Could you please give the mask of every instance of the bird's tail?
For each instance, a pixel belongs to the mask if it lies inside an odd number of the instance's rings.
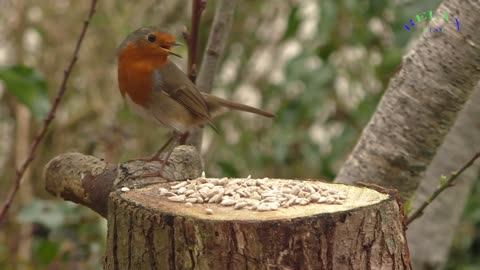
[[[275,117],[275,115],[266,111],[256,108],[242,104],[223,99],[206,93],[202,93],[210,112],[212,116],[214,116],[221,113],[223,108],[224,107],[235,110],[243,111],[252,113],[264,116],[264,117],[273,118]]]

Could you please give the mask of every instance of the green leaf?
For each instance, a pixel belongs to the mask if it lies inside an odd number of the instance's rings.
[[[48,265],[52,263],[57,256],[60,250],[60,244],[47,240],[42,239],[38,241],[34,247],[34,251],[35,257],[37,257],[38,262],[42,265]]]
[[[442,175],[441,175],[440,179],[440,183],[442,186],[446,184],[448,180],[447,177],[448,176]]]
[[[239,176],[239,172],[235,166],[231,163],[227,161],[219,160],[221,161],[217,161],[217,164],[220,168],[222,172],[222,176],[223,175],[227,177],[237,177]]]
[[[0,78],[5,84],[8,91],[22,103],[27,106],[36,120],[41,120],[47,116],[50,106],[50,102],[48,96],[47,84],[45,78],[36,70],[30,67],[17,65],[16,66],[0,67]]]
[[[318,28],[317,26],[318,32],[317,37],[319,41],[323,44],[328,44],[334,36],[334,31],[337,24],[337,7],[338,3],[334,0],[326,0],[322,1],[320,11],[320,19],[318,23]]]
[[[302,21],[299,13],[299,9],[298,6],[294,6],[291,10],[291,11],[288,18],[287,27],[283,38],[284,40],[289,38],[295,35],[297,32],[300,26]]]
[[[408,217],[408,215],[412,210],[413,202],[414,202],[416,198],[416,194],[412,195],[408,200],[407,199],[404,205],[404,209],[405,215],[407,215]]]

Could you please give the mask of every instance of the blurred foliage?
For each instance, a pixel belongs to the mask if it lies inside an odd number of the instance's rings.
[[[35,118],[39,120],[43,119],[48,113],[50,106],[47,87],[47,83],[44,77],[36,70],[30,67],[22,66],[0,67],[0,79],[4,82],[7,89],[14,96],[22,103],[26,105],[30,110]]]
[[[273,121],[241,113],[229,113],[215,121],[219,134],[206,127],[203,152],[208,176],[237,176],[333,179],[375,109],[390,78],[399,66],[402,56],[415,40],[420,31],[407,32],[402,25],[418,12],[435,8],[440,1],[320,0],[258,1],[239,1],[227,47],[215,81],[214,94],[267,109],[278,116]],[[190,4],[188,0],[171,1],[143,0],[133,1],[101,0],[89,29],[65,97],[60,106],[53,125],[32,167],[31,178],[36,199],[22,206],[14,205],[5,231],[0,233],[0,269],[14,269],[15,263],[33,269],[100,269],[105,239],[105,222],[88,209],[56,200],[45,193],[42,181],[42,168],[51,158],[63,152],[76,151],[97,156],[114,163],[151,154],[166,140],[165,130],[140,119],[126,108],[117,88],[115,54],[116,47],[129,32],[141,26],[158,24],[179,36],[184,25],[189,25]],[[0,79],[4,81],[7,91],[0,90],[0,138],[14,138],[12,124],[15,118],[10,97],[14,96],[27,105],[36,117],[44,116],[48,103],[47,95],[53,98],[76,41],[89,1],[58,0],[0,0],[0,67]],[[466,269],[478,263],[480,190],[477,186],[467,208],[463,225],[459,231],[448,269]],[[9,152],[9,158],[0,159],[0,198],[4,195],[15,173],[14,152],[7,140],[0,140],[0,153]],[[20,262],[15,256],[20,242],[19,227],[33,224],[32,261]],[[208,1],[202,20],[200,36],[201,51],[206,44],[217,1]],[[186,56],[187,48],[178,48],[178,53]],[[44,83],[39,71],[45,75],[49,88]],[[178,64],[185,67],[186,57]]]
[[[480,264],[480,195],[480,177],[476,182],[472,194],[467,203],[462,221],[454,239],[451,255],[446,269],[451,270],[471,270],[478,269]]]

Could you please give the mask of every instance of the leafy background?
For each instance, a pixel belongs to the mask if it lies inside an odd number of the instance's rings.
[[[213,93],[237,101],[264,108],[277,113],[277,118],[272,121],[241,113],[231,113],[215,121],[219,134],[206,128],[203,151],[209,176],[237,176],[333,179],[373,112],[390,78],[401,62],[401,57],[416,40],[421,30],[407,32],[403,25],[419,11],[435,9],[440,1],[323,0],[257,1],[239,1],[225,55],[218,73]],[[117,90],[115,48],[130,31],[144,25],[160,24],[179,36],[183,25],[189,25],[190,1],[162,1],[146,0],[132,1],[102,0],[89,30],[66,94],[53,125],[24,183],[6,224],[0,234],[0,269],[101,269],[106,233],[106,222],[89,210],[51,197],[43,189],[42,169],[48,160],[63,152],[76,151],[97,156],[112,162],[148,155],[166,139],[164,130],[141,120],[127,109]],[[22,121],[30,126],[26,136],[31,139],[48,110],[70,55],[90,1],[57,0],[5,0],[0,3],[0,86],[0,196],[4,197],[14,175],[20,140],[19,126]],[[474,269],[480,262],[480,185],[476,184],[462,221],[457,233],[447,269]],[[202,21],[200,37],[202,49],[207,40],[217,0],[208,2]],[[34,118],[26,119],[17,110],[24,105]],[[186,47],[177,52],[186,56]]]

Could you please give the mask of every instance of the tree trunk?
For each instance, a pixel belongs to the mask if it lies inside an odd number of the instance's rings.
[[[437,198],[425,211],[424,215],[409,226],[407,234],[410,249],[412,253],[412,262],[414,269],[425,270],[444,269],[450,249],[453,237],[473,185],[477,178],[480,167],[480,162],[476,162],[456,180],[456,184]],[[460,114],[455,124],[427,170],[425,177],[417,191],[412,209],[414,209],[430,195],[437,186],[441,175],[448,175],[459,168],[479,150],[480,140],[480,123],[479,119],[480,113],[480,84],[478,84],[475,91],[467,104]]]
[[[362,135],[354,150],[337,176],[336,182],[353,183],[360,179],[370,179],[381,186],[397,188],[406,200],[416,191],[424,172],[444,138],[456,119],[457,114],[464,105],[480,78],[480,35],[477,34],[480,23],[480,1],[445,0],[437,11],[436,15],[447,13],[453,18],[458,18],[461,24],[460,32],[450,25],[450,31],[443,33],[424,33],[412,50],[405,56],[400,70],[392,79],[378,108]],[[445,24],[445,20],[433,20],[429,25],[440,24]]]
[[[257,212],[250,210],[233,210],[233,207],[224,207],[213,204],[208,205],[213,211],[213,215],[207,215],[204,204],[196,204],[187,208],[184,203],[171,202],[160,195],[159,188],[169,184],[159,184],[126,192],[115,192],[110,195],[109,204],[107,251],[104,268],[111,269],[260,269],[410,269],[408,250],[404,235],[404,227],[402,223],[402,214],[396,201],[389,196],[370,189],[340,185],[324,184],[333,188],[347,191],[348,197],[343,205],[319,205],[295,206],[268,212]]]

